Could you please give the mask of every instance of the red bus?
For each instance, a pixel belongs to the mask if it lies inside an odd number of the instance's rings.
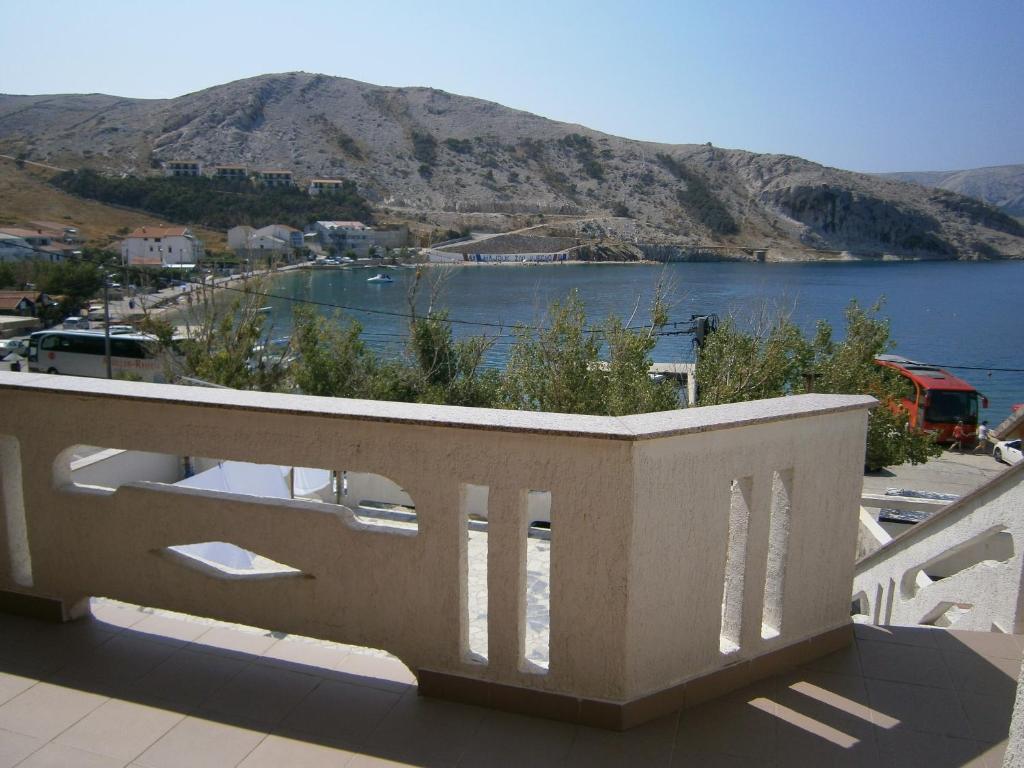
[[[880,355],[875,358],[876,363],[894,370],[902,377],[903,391],[901,405],[909,414],[911,426],[935,432],[939,443],[949,443],[953,441],[952,433],[957,421],[962,421],[966,432],[970,434],[976,432],[979,416],[979,407],[988,408],[988,401],[972,385],[940,368],[893,355]]]

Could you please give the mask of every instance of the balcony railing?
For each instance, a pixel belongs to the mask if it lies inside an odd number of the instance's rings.
[[[893,540],[861,515],[865,529],[861,549],[874,549],[857,562],[853,597],[862,621],[878,624],[920,625],[1021,634],[1024,630],[1024,543],[1024,464],[1004,472],[967,496],[943,506],[924,522],[918,523]],[[874,504],[897,505],[884,497],[876,497]],[[863,546],[874,539],[881,547]],[[929,503],[914,499],[919,508]]]
[[[850,590],[857,533],[868,397],[813,395],[619,418],[579,416],[321,398],[23,374],[0,374],[4,411],[0,440],[3,523],[0,527],[0,588],[5,605],[59,606],[62,618],[73,618],[96,595],[297,634],[389,650],[417,674],[420,692],[620,729],[714,696],[841,646],[850,639]],[[367,525],[345,504],[180,487],[128,472],[108,486],[74,478],[75,447],[83,444],[138,453],[140,468],[155,454],[346,470],[388,477],[415,502],[416,527],[406,529]],[[527,530],[536,499],[545,499],[550,520],[550,595],[547,668],[527,658]],[[227,541],[287,568],[251,576],[189,567],[169,547]],[[486,516],[486,648],[470,650],[468,578],[469,516]]]

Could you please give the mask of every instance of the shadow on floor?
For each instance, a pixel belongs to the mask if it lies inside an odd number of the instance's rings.
[[[855,644],[828,657],[695,708],[676,713],[626,733],[616,733],[418,697],[414,684],[388,660],[329,653],[322,645],[298,650],[272,633],[246,635],[235,629],[197,632],[195,625],[166,619],[155,633],[114,615],[57,625],[0,615],[0,758],[19,749],[57,763],[74,763],[75,750],[144,766],[200,764],[256,766],[268,765],[573,766],[927,766],[934,768],[1001,765],[1020,665],[1020,638],[992,633],[955,633],[937,629],[857,627]],[[294,661],[313,653],[317,664]]]

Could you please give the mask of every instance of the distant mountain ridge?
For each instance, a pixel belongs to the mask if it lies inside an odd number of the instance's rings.
[[[899,172],[880,174],[885,177],[915,183],[927,187],[937,187],[982,200],[1013,216],[1024,217],[1024,164],[1014,164],[955,171],[925,172]]]
[[[428,88],[381,87],[343,78],[295,72],[252,77],[172,99],[142,100],[100,94],[32,96],[0,95],[0,152],[67,167],[88,167],[114,174],[157,173],[162,161],[183,160],[292,169],[300,177],[350,178],[375,205],[408,216],[472,213],[572,214],[586,219],[586,231],[655,244],[769,248],[798,259],[807,248],[871,255],[893,254],[924,258],[1024,258],[1024,225],[994,208],[957,193],[826,167],[793,156],[769,155],[695,144],[669,145],[617,137],[483,101]]]

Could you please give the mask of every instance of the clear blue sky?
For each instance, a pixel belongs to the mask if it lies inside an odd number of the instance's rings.
[[[511,3],[405,0],[181,1],[168,3],[66,0],[2,1],[0,93],[100,92],[133,97],[166,98],[256,74],[300,70],[343,76],[383,85],[423,85],[481,98],[618,135],[674,143],[700,143],[798,155],[830,165],[861,171],[942,170],[1024,162],[1024,2],[1020,0],[844,0],[784,0],[732,3],[694,0],[617,2],[548,0]]]

